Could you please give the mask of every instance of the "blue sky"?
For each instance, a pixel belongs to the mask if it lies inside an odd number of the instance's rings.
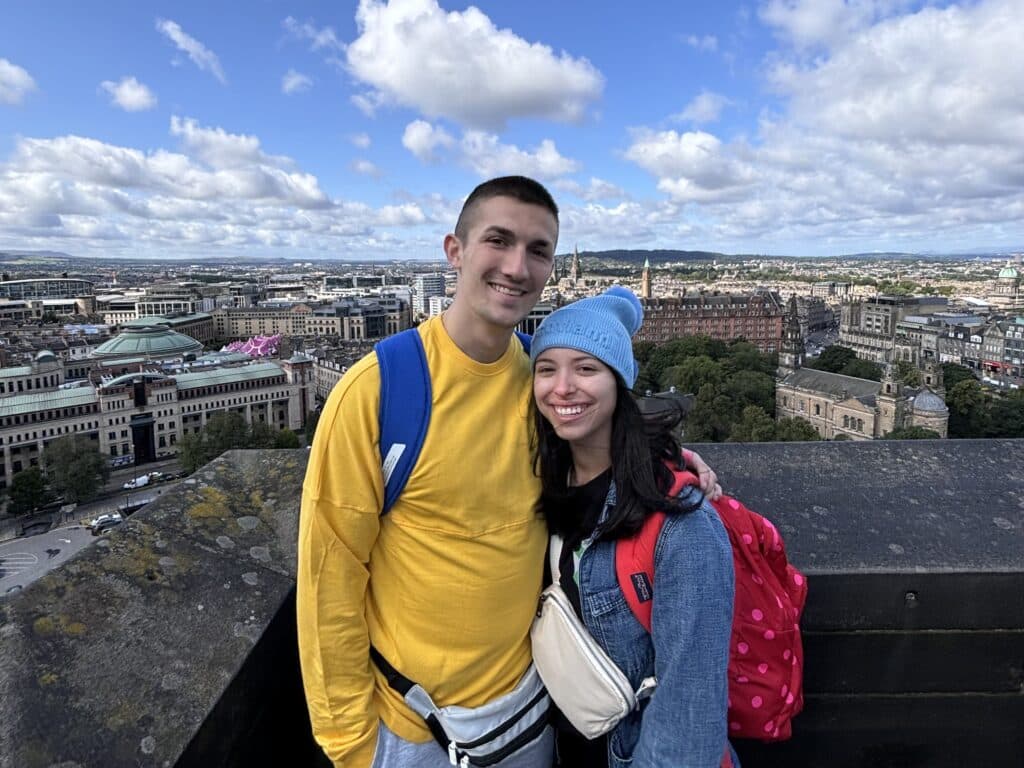
[[[924,3],[905,0],[764,0],[739,4],[486,1],[473,6],[437,0],[318,2],[9,2],[0,5],[0,248],[51,249],[81,255],[192,258],[247,254],[303,259],[436,258],[466,193],[483,178],[506,173],[530,174],[548,184],[563,210],[560,249],[671,248],[808,256],[878,250],[953,251],[976,247],[1021,248],[1024,238],[1024,0]]]

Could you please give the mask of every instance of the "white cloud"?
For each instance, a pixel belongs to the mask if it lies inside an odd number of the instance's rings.
[[[360,0],[356,16],[360,36],[346,48],[348,71],[371,89],[353,101],[369,115],[386,103],[415,108],[430,118],[445,117],[475,128],[501,129],[510,118],[537,117],[565,121],[581,121],[588,105],[600,96],[604,78],[586,59],[555,52],[543,43],[529,43],[506,29],[499,29],[479,10],[472,5],[463,12],[444,12],[434,0],[394,0],[386,4],[377,0]]]
[[[591,177],[587,185],[571,179],[559,179],[552,183],[555,188],[573,195],[585,201],[592,202],[614,200],[621,200],[629,196],[621,187],[600,178]]]
[[[677,119],[698,124],[714,123],[718,120],[722,110],[731,103],[722,95],[704,90],[696,97],[677,115]]]
[[[299,22],[294,18],[290,16],[283,21],[282,25],[292,38],[308,41],[312,50],[327,50],[340,51],[344,50],[344,46],[338,39],[332,27],[317,28],[310,22]]]
[[[181,27],[174,21],[163,19],[157,19],[156,28],[172,42],[181,51],[185,53],[200,70],[211,72],[221,84],[226,84],[227,80],[217,55],[206,47],[200,42],[183,31]]]
[[[987,0],[975,4],[892,15],[899,3],[770,3],[761,10],[787,22],[785,40],[793,44],[769,58],[769,79],[783,103],[777,114],[764,113],[754,140],[728,140],[709,132],[636,130],[624,156],[651,174],[664,194],[690,214],[709,248],[745,243],[762,248],[787,243],[816,243],[829,252],[842,252],[845,243],[883,247],[933,247],[945,238],[951,248],[1019,240],[1024,198],[1024,90],[1024,49],[1016,41],[1024,38],[1024,20],[1018,0]],[[839,26],[826,35],[822,17]],[[807,57],[805,48],[814,45],[817,53]]]
[[[717,37],[710,35],[699,36],[691,34],[684,38],[686,44],[700,51],[713,52],[717,50],[718,46],[718,41]]]
[[[578,162],[560,155],[553,140],[545,139],[532,151],[521,149],[517,146],[501,143],[496,135],[474,130],[465,132],[460,143],[462,161],[483,178],[503,175],[521,175],[546,180],[576,172],[579,168]]]
[[[779,36],[799,49],[838,42],[884,18],[911,5],[910,0],[767,0],[759,9],[759,15],[764,22],[775,29]]]
[[[355,256],[392,255],[403,247],[387,229],[419,227],[435,220],[437,210],[448,210],[446,201],[417,200],[374,208],[364,203],[332,199],[322,191],[315,176],[294,169],[294,160],[264,153],[257,138],[202,126],[190,119],[173,118],[170,133],[182,143],[180,153],[161,149],[148,152],[77,136],[64,136],[51,139],[19,138],[12,156],[0,168],[0,242],[17,242],[26,247],[51,247],[72,239],[74,252],[128,249],[133,253],[164,256],[208,253],[212,247],[227,253],[283,248],[336,257],[340,254]]]
[[[529,176],[544,180],[557,178],[577,171],[580,167],[577,162],[561,155],[552,140],[544,138],[534,150],[524,150],[514,145],[502,143],[496,135],[476,130],[466,130],[458,142],[442,128],[421,120],[416,120],[406,126],[402,140],[403,145],[415,156],[423,162],[436,162],[442,154],[454,157],[455,161],[483,177],[514,174]]]
[[[450,148],[455,145],[455,139],[442,128],[434,126],[424,120],[415,120],[407,125],[403,133],[402,144],[416,157],[423,162],[434,162],[437,150],[443,148]]]
[[[360,149],[368,149],[371,145],[372,141],[370,136],[366,133],[357,133],[359,134],[354,134],[349,137],[352,144]]]
[[[142,111],[150,109],[157,105],[157,99],[155,95],[145,84],[139,82],[135,77],[125,76],[119,82],[103,81],[100,87],[110,95],[112,104],[126,111]]]
[[[289,95],[309,90],[312,85],[312,79],[306,75],[298,72],[293,69],[289,69],[287,73],[282,78],[281,87],[282,93]]]
[[[19,104],[28,93],[36,89],[36,82],[26,70],[4,58],[0,58],[0,103],[9,104]]]
[[[351,164],[351,168],[356,174],[376,178],[380,177],[382,173],[376,165],[370,161],[365,159],[357,159]]]

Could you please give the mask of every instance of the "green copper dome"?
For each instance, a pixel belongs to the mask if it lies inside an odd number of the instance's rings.
[[[161,325],[156,326],[134,327],[125,328],[123,332],[96,348],[91,354],[92,358],[107,359],[133,357],[144,357],[152,359],[176,358],[191,353],[197,353],[202,350],[203,344],[191,337]]]
[[[998,277],[1000,279],[1016,279],[1020,276],[1017,271],[1014,267],[1008,265],[999,272]]]

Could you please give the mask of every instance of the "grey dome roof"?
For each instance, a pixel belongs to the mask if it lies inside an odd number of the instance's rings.
[[[52,360],[56,360],[56,355],[50,350],[44,349],[37,353],[35,360],[40,362]]]
[[[172,330],[164,325],[139,327],[126,327],[122,333],[99,346],[92,353],[90,357],[104,359],[131,357],[144,357],[152,359],[159,359],[180,357],[186,354],[199,352],[202,348],[203,344],[191,337]]]
[[[916,396],[913,403],[913,411],[923,413],[946,413],[948,409],[944,401],[938,396],[929,390],[926,389]]]

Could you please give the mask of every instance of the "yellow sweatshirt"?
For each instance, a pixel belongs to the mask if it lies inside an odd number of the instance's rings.
[[[422,685],[439,705],[479,706],[511,690],[530,664],[529,630],[541,585],[546,532],[542,518],[534,512],[540,486],[532,471],[526,418],[531,394],[529,360],[516,338],[497,362],[483,365],[466,356],[451,340],[438,317],[420,326],[432,382],[432,416],[420,457],[401,496],[387,516],[379,516],[383,498],[378,417],[380,376],[375,354],[368,355],[345,374],[326,402],[311,450],[303,491],[298,548],[297,603],[299,644],[304,685],[315,736],[337,767],[368,768],[372,761],[379,717],[401,738],[419,743],[432,738],[423,722],[390,687],[368,657],[370,642],[404,675]]]

